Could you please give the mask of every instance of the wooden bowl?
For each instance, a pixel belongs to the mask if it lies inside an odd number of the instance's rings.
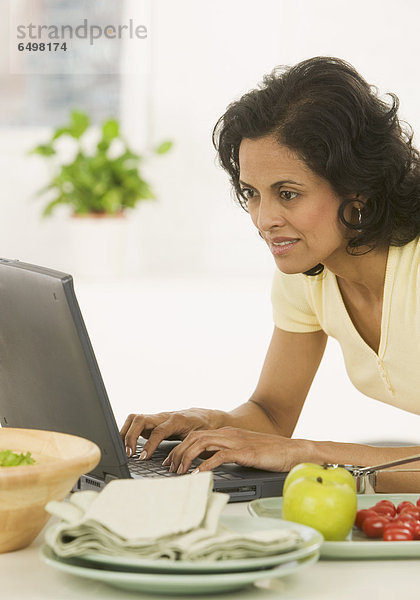
[[[0,467],[0,553],[21,549],[30,544],[40,532],[50,517],[43,507],[51,500],[63,500],[70,491],[81,475],[92,470],[100,461],[100,450],[97,445],[87,439],[67,434],[41,430],[9,428],[0,428],[0,450],[11,450],[18,453],[30,451],[36,463],[32,465],[9,467]]]

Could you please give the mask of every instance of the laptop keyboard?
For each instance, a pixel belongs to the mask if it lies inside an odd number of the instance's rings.
[[[169,467],[163,467],[162,463],[166,456],[166,451],[158,448],[150,459],[142,461],[139,460],[139,456],[142,450],[142,446],[138,445],[135,453],[128,460],[129,471],[143,477],[170,477],[177,476],[177,473],[169,472]],[[222,466],[212,470],[217,479],[231,480],[238,479],[244,479],[239,475],[228,472]],[[200,463],[194,461],[187,473],[191,473]]]

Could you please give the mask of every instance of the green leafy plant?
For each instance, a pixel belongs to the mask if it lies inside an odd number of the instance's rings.
[[[38,192],[39,196],[48,196],[48,202],[43,211],[43,216],[48,216],[60,205],[69,205],[75,215],[87,215],[122,214],[126,209],[133,208],[141,200],[156,198],[149,184],[140,174],[139,165],[144,158],[130,149],[121,134],[118,120],[111,118],[101,124],[101,136],[93,153],[87,153],[83,148],[83,139],[90,129],[90,118],[83,112],[75,110],[70,113],[70,123],[55,130],[50,140],[32,149],[29,154],[38,154],[54,162],[54,174],[50,183]],[[71,163],[59,164],[56,141],[63,136],[70,136],[76,146],[76,155]],[[166,140],[153,151],[159,155],[164,154],[172,148],[172,142]],[[115,157],[109,149],[117,142],[121,150]]]

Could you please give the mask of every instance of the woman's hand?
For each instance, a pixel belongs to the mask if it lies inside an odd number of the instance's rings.
[[[293,439],[277,435],[254,432],[232,427],[223,427],[216,430],[190,432],[183,441],[170,452],[163,465],[170,467],[170,471],[181,474],[187,472],[191,465],[192,461],[204,452],[213,452],[213,455],[202,462],[199,467],[200,472],[214,469],[223,463],[233,462],[243,466],[252,467],[276,472],[288,471],[296,464],[303,460],[303,447],[306,441]]]
[[[174,412],[163,412],[155,414],[130,414],[127,418],[120,432],[128,456],[131,456],[135,451],[138,437],[148,438],[141,456],[142,459],[148,458],[154,453],[160,442],[166,439],[184,439],[190,432],[200,429],[208,429],[217,427],[223,424],[223,412],[197,408],[190,409]]]

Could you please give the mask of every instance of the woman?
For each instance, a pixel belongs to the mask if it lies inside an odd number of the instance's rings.
[[[216,125],[213,137],[222,167],[227,171],[240,204],[246,209],[277,264],[272,293],[275,328],[258,384],[250,399],[230,413],[196,408],[179,412],[128,416],[121,433],[130,456],[140,435],[149,438],[140,459],[148,459],[162,440],[169,437],[185,440],[172,451],[165,463],[171,471],[186,473],[193,459],[205,450],[215,452],[200,465],[200,471],[212,469],[227,461],[274,471],[286,471],[299,462],[331,462],[369,465],[420,453],[420,447],[382,447],[291,438],[306,397],[322,357],[329,334],[337,339],[342,347],[348,373],[355,386],[368,396],[420,415],[420,364],[419,355],[420,329],[420,164],[418,151],[412,146],[412,133],[404,131],[397,118],[398,100],[392,93],[390,105],[382,101],[352,66],[337,58],[317,57],[302,62],[291,68],[279,69],[263,79],[263,84],[230,105]]]

